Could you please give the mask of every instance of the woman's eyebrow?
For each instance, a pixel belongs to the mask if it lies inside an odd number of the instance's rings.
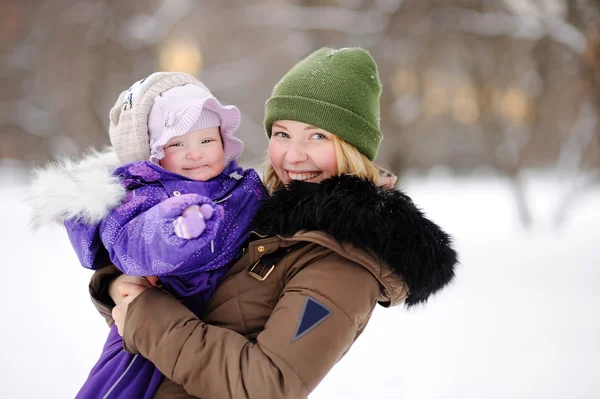
[[[283,129],[286,129],[287,131],[286,127],[277,123],[273,123],[273,126]]]
[[[310,125],[308,126],[307,126],[303,129],[306,130],[312,130],[317,129],[315,130],[319,130],[321,129],[315,126]]]

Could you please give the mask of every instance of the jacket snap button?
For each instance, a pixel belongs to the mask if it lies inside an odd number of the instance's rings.
[[[263,246],[259,246],[257,249],[257,250],[259,253],[263,253],[265,251],[265,247]]]
[[[173,194],[175,196],[179,196],[182,194],[178,191],[174,191]]]

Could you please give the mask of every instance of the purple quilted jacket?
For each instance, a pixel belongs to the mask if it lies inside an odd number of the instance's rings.
[[[148,161],[125,164],[114,171],[128,191],[125,201],[118,207],[114,209],[99,223],[90,225],[77,220],[67,220],[65,224],[71,242],[82,265],[87,268],[94,269],[104,266],[110,261],[126,274],[134,276],[158,276],[164,287],[181,300],[203,290],[204,280],[198,280],[199,272],[207,272],[222,268],[238,258],[245,241],[251,229],[251,223],[260,200],[268,196],[257,173],[251,169],[244,170],[233,160],[219,176],[205,182],[198,182],[168,171]],[[189,240],[179,238],[174,234],[173,222],[190,204],[211,204],[215,209],[213,216],[206,221],[206,229],[198,238]]]
[[[114,172],[128,191],[125,201],[106,215],[101,222],[90,225],[77,220],[67,220],[65,224],[72,244],[83,266],[94,269],[104,266],[109,260],[126,274],[137,276],[158,276],[165,289],[178,298],[191,310],[199,316],[228,268],[240,255],[251,228],[251,223],[261,200],[268,196],[259,177],[253,169],[243,170],[233,160],[220,175],[206,182],[197,182],[170,172],[150,162],[137,162],[117,168]],[[115,325],[113,324],[101,356],[75,398],[80,399],[151,399],[164,377],[152,363],[143,357],[126,353]],[[213,216],[206,221],[206,229],[198,238],[189,240],[179,238],[174,234],[173,221],[188,207],[195,204],[209,204],[214,207]]]

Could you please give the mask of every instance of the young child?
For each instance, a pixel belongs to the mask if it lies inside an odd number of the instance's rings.
[[[110,130],[111,142],[120,162],[128,162],[108,174],[106,170],[106,156],[91,155],[78,163],[67,162],[38,172],[33,184],[40,205],[54,210],[54,217],[63,220],[72,244],[82,265],[95,270],[111,262],[129,276],[146,276],[155,285],[159,284],[199,316],[220,280],[228,271],[228,266],[239,258],[260,200],[265,198],[267,194],[259,177],[254,170],[240,168],[236,161],[243,149],[243,143],[232,135],[241,121],[237,107],[221,105],[205,86],[189,75],[177,73],[155,73],[121,94],[110,114]],[[125,353],[117,328],[113,325],[101,356],[76,398],[152,398],[164,378],[151,362],[139,356]],[[51,180],[52,192],[40,190],[40,185],[47,186]]]

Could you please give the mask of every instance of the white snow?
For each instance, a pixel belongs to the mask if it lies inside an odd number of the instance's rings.
[[[508,184],[495,177],[458,178],[439,176],[408,179],[402,186],[425,212],[455,237],[461,262],[455,283],[424,306],[408,311],[403,308],[377,309],[367,329],[348,354],[332,371],[310,398],[461,398],[595,398],[600,397],[600,259],[597,228],[600,222],[600,188],[591,189],[577,197],[563,226],[557,228],[550,223],[565,186],[548,174],[534,173],[527,177],[527,192],[535,224],[529,232],[521,228]],[[100,353],[108,329],[91,304],[86,288],[91,272],[80,267],[62,228],[45,228],[35,234],[28,229],[28,208],[22,201],[26,187],[5,179],[0,182],[0,210],[4,289],[0,293],[3,318],[1,360],[2,396],[8,398],[69,398],[74,396]]]

